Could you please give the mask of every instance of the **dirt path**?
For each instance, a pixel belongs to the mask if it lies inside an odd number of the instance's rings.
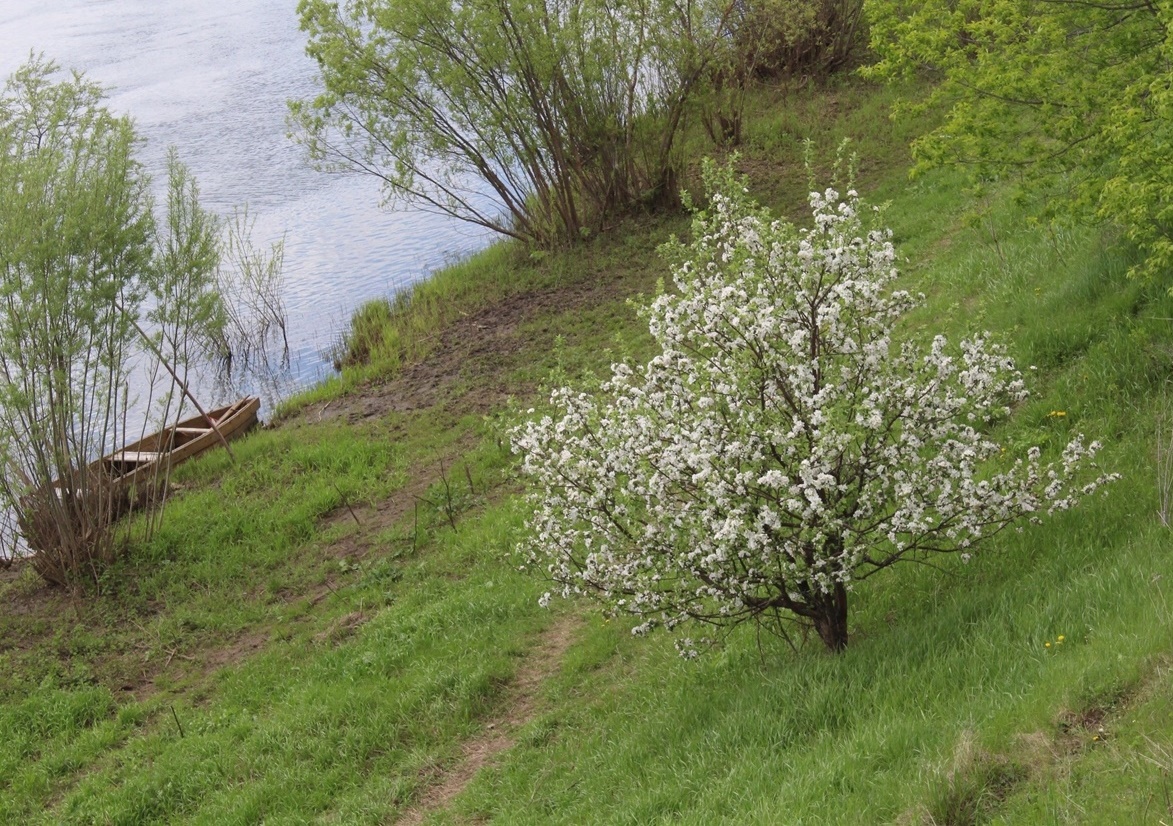
[[[578,622],[577,617],[562,617],[542,633],[536,646],[527,656],[507,692],[502,711],[485,725],[480,735],[465,742],[458,762],[440,774],[424,792],[418,802],[394,821],[399,826],[419,826],[429,813],[443,808],[470,783],[477,772],[502,752],[516,744],[516,732],[536,717],[538,706],[538,692],[542,683],[556,671],[572,641]]]

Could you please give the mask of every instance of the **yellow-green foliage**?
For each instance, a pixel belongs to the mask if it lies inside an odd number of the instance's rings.
[[[940,81],[918,105],[939,108],[945,115],[940,127],[915,142],[921,166],[962,163],[980,176],[1026,174],[1032,187],[1044,180],[1057,188],[1057,201],[1112,221],[1145,252],[1134,269],[1155,277],[1166,273],[1173,262],[1173,187],[1167,147],[1173,134],[1173,75],[1168,31],[1173,22],[1173,9],[1162,3],[1035,2],[1028,0],[868,0],[873,45],[881,60],[868,71],[873,77],[893,78],[925,73]]]

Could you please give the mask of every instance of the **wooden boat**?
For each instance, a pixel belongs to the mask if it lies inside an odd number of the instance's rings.
[[[22,498],[24,512],[19,521],[27,544],[34,550],[46,550],[62,543],[61,530],[49,513],[64,513],[69,521],[92,524],[94,520],[106,523],[130,511],[154,503],[164,490],[170,469],[200,453],[242,435],[257,422],[260,400],[256,397],[245,397],[232,404],[180,421],[89,464],[75,485],[63,485],[60,480]]]
[[[165,477],[168,470],[208,449],[222,444],[221,438],[229,440],[243,434],[256,423],[260,400],[256,397],[245,397],[229,405],[186,419],[131,444],[99,460],[100,468],[115,482],[117,487],[128,491],[137,485],[147,484],[148,480]]]

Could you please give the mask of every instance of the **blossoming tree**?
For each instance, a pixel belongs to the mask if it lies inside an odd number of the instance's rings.
[[[1100,445],[1073,439],[1057,462],[1043,465],[1039,448],[1009,461],[987,430],[1027,394],[1021,375],[1003,350],[981,334],[951,349],[940,335],[926,348],[893,342],[892,325],[920,299],[890,287],[897,274],[890,232],[866,231],[857,193],[811,193],[813,228],[799,230],[751,204],[732,172],[708,169],[711,203],[695,220],[693,243],[669,245],[677,291],[659,296],[644,313],[662,352],[641,368],[617,365],[597,396],[561,387],[550,398],[555,413],[517,427],[512,441],[533,484],[529,537],[522,547],[526,567],[544,567],[565,594],[590,593],[602,598],[612,611],[640,616],[637,633],[690,620],[719,625],[789,618],[812,625],[828,648],[839,652],[848,642],[848,602],[851,585],[899,561],[946,553],[970,553],[975,544],[1019,520],[1068,508],[1111,477],[1085,470]],[[696,653],[691,639],[679,640],[683,654]]]

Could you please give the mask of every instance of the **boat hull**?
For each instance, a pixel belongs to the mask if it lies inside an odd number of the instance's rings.
[[[73,484],[63,484],[60,480],[23,498],[20,526],[30,549],[45,550],[59,546],[64,538],[61,524],[71,526],[64,533],[73,533],[73,540],[86,532],[85,526],[107,524],[135,509],[153,505],[163,497],[171,469],[184,461],[244,434],[257,423],[260,401],[257,397],[246,397],[232,404],[180,421],[89,464],[83,472],[78,472]]]

